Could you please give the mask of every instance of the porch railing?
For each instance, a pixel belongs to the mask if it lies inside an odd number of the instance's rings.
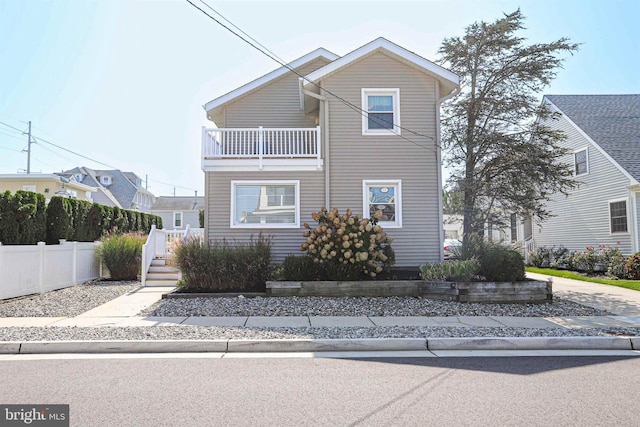
[[[261,168],[263,159],[309,158],[310,159],[317,158],[320,165],[321,153],[321,131],[319,126],[315,128],[266,128],[262,127],[256,128],[202,128],[202,159],[258,159]]]

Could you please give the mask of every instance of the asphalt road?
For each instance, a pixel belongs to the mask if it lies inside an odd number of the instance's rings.
[[[639,424],[638,402],[640,398],[640,358],[608,357],[515,357],[511,358],[470,358],[316,359],[288,358],[210,359],[198,358],[162,359],[16,360],[0,361],[0,403],[43,404],[70,404],[72,426],[400,426],[635,426]]]

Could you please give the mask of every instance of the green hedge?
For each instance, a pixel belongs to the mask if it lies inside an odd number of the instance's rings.
[[[106,206],[91,202],[54,196],[47,206],[44,195],[25,191],[17,191],[14,196],[8,191],[0,195],[0,243],[7,245],[22,245],[35,244],[39,241],[45,241],[49,244],[58,244],[60,239],[72,241],[95,241],[110,233],[138,232],[147,234],[153,224],[162,229],[162,220],[158,216]]]
[[[6,245],[35,244],[39,241],[44,241],[46,234],[46,228],[45,197],[41,194],[24,191],[18,191],[13,195],[8,191],[0,195],[0,242]]]

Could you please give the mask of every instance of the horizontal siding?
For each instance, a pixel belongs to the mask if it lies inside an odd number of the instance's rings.
[[[362,116],[334,98],[330,98],[330,172],[331,206],[343,210],[349,207],[357,213],[362,213],[362,180],[389,179],[402,179],[403,225],[401,229],[388,229],[388,234],[394,238],[393,247],[395,251],[398,266],[415,266],[426,261],[437,261],[440,257],[440,235],[442,228],[439,219],[439,203],[438,166],[435,147],[436,131],[436,80],[404,64],[381,53],[376,53],[365,58],[323,81],[323,87],[361,108],[361,88],[400,88],[400,114],[401,126],[430,137],[416,136],[402,129],[401,134],[410,141],[398,136],[362,136]]]
[[[290,72],[264,87],[228,104],[225,108],[225,128],[253,128],[261,126],[268,127],[316,127],[317,112],[305,115],[300,107],[299,76]],[[305,75],[327,64],[327,60],[320,58],[297,69],[300,74]]]
[[[589,174],[576,177],[581,183],[579,188],[566,197],[562,195],[555,195],[546,207],[554,216],[541,224],[534,225],[533,236],[537,246],[564,246],[571,250],[583,251],[587,246],[597,246],[601,244],[616,245],[626,254],[632,253],[632,241],[631,234],[610,234],[609,201],[614,199],[629,198],[627,206],[628,216],[634,211],[629,190],[625,188],[629,183],[629,179],[563,117],[546,125],[565,131],[567,139],[560,144],[572,151],[588,147],[588,162]],[[573,166],[573,153],[562,159]],[[630,224],[633,229],[636,225]]]
[[[243,172],[206,172],[207,190],[209,194],[207,201],[208,214],[207,219],[207,237],[209,241],[225,239],[244,241],[249,240],[252,236],[256,236],[261,232],[267,236],[273,236],[273,256],[275,262],[281,262],[284,257],[290,253],[300,254],[299,249],[304,240],[302,234],[304,230],[302,226],[304,222],[312,223],[311,213],[317,211],[324,206],[324,172],[255,172],[251,173]],[[230,229],[231,201],[231,180],[300,180],[300,221],[301,227],[297,229],[259,229]]]

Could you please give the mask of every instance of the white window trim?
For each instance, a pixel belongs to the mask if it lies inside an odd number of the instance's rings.
[[[629,209],[630,207],[628,198],[620,198],[616,199],[608,200],[607,206],[608,218],[609,219],[608,223],[609,235],[630,235],[630,215]],[[612,203],[621,202],[625,201],[627,225],[627,231],[614,232],[612,230],[611,205]]]
[[[362,116],[362,135],[401,135],[400,106],[400,88],[361,88],[361,101],[362,109],[364,112]],[[393,99],[393,114],[394,118],[393,129],[368,129],[368,107],[367,96],[371,95],[392,95]]]
[[[179,228],[184,228],[184,213],[180,211],[174,211],[172,217],[172,221],[173,227],[174,229]],[[182,225],[178,226],[176,224],[176,214],[180,214],[181,224]]]
[[[395,196],[396,202],[396,217],[395,221],[379,221],[378,224],[385,228],[402,228],[402,180],[362,180],[363,202],[363,216],[367,218],[370,214],[369,212],[368,189],[369,186],[392,186],[396,187],[396,192]]]
[[[574,176],[581,176],[588,175],[590,172],[589,157],[589,152],[588,147],[584,147],[573,151],[573,166]],[[575,159],[577,153],[581,152],[583,151],[587,152],[586,153],[586,172],[579,174],[577,174],[577,170],[576,166],[577,166]]]
[[[231,193],[230,220],[230,228],[241,229],[289,229],[300,228],[300,180],[232,180],[230,189]],[[235,187],[239,185],[295,185],[295,222],[293,223],[256,224],[250,223],[245,224],[241,223],[237,224],[235,223],[236,195]]]
[[[37,192],[37,186],[35,185],[23,185],[22,188],[23,191],[36,192]]]

